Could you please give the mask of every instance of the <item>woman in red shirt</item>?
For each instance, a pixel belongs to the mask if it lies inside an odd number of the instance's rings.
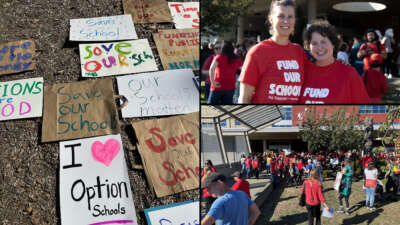
[[[216,169],[214,168],[212,163],[211,160],[206,160],[204,169],[203,169],[201,174],[202,178],[201,179],[201,183],[203,183],[207,176],[208,176],[212,173],[216,173]],[[211,195],[212,194],[208,193],[207,188],[204,188],[203,191],[203,200],[205,201],[206,205],[206,212],[208,212],[211,207],[212,203],[217,199]]]
[[[301,190],[301,193],[303,193],[305,187],[305,198],[306,206],[308,213],[308,218],[309,224],[314,224],[314,217],[316,220],[316,224],[319,225],[321,224],[321,202],[328,211],[330,209],[329,208],[325,201],[324,194],[323,196],[322,190],[322,186],[320,181],[319,172],[317,169],[312,169],[310,177],[308,178],[304,181],[303,186]]]
[[[214,59],[211,65],[210,70],[211,92],[208,100],[208,104],[233,104],[233,97],[235,89],[236,77],[236,71],[241,68],[242,62],[234,53],[234,49],[231,42],[225,42],[223,45],[221,54],[217,55]]]
[[[307,64],[305,67],[305,78],[299,103],[304,104],[369,104],[371,103],[367,92],[361,78],[353,67],[345,65],[335,59],[339,43],[337,36],[329,22],[324,20],[318,20],[313,22],[311,26],[304,32],[304,43],[306,49],[310,50],[311,54],[316,60],[314,64]]]

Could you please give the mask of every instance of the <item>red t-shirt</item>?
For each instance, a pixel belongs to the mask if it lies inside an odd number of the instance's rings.
[[[278,172],[277,165],[275,161],[271,161],[271,165],[270,163],[271,169],[271,173],[274,174],[278,174]]]
[[[306,77],[301,94],[299,104],[305,104],[370,104],[370,100],[368,94],[365,89],[365,87],[360,77],[354,68],[343,64],[336,60],[333,64],[321,67],[314,64],[310,64],[306,65],[305,71]]]
[[[262,103],[283,103],[288,104],[293,103],[297,103],[299,98],[304,77],[304,64],[309,62],[305,53],[301,46],[297,44],[291,43],[285,46],[279,45],[269,39],[259,43],[251,48],[246,57],[239,80],[241,82],[255,87],[255,92],[251,101],[253,104]]]
[[[253,168],[259,168],[259,160],[253,160],[252,162]]]
[[[316,181],[312,180],[312,185],[310,185],[310,181],[308,179],[304,181],[302,189],[301,188],[301,193],[303,193],[304,186],[305,187],[306,205],[314,206],[317,205],[321,203],[325,203],[325,199],[323,194],[322,193],[322,188],[320,183]]]
[[[252,162],[253,161],[249,158],[248,157],[245,161],[245,165],[246,167],[250,167]]]
[[[250,198],[251,198],[249,188],[250,190],[250,185],[248,181],[241,179],[240,179],[232,186],[232,190],[239,190],[245,192],[249,197]]]
[[[370,70],[365,71],[362,77],[362,79],[365,84],[367,92],[370,98],[372,103],[382,103],[381,94],[382,94],[386,93],[387,87],[387,80],[385,76],[380,72],[373,69],[368,69]],[[367,73],[367,77],[365,81],[365,76]]]
[[[364,70],[366,70],[370,69],[370,63],[369,65],[370,55],[372,55],[368,53],[368,49],[372,49],[374,53],[379,53],[378,50],[377,45],[373,43],[365,43],[361,45],[360,50],[364,50],[366,51],[366,55],[365,55],[363,60],[364,64]],[[386,52],[385,48],[381,43],[380,45],[380,53],[384,53]]]
[[[372,160],[372,158],[370,157],[366,157],[364,160],[364,168],[367,168],[368,166],[368,162],[371,162]]]
[[[304,163],[301,162],[297,163],[297,168],[300,170],[302,170],[303,166],[303,164]]]
[[[211,66],[213,60],[215,56],[215,54],[211,55],[206,59],[206,60],[203,66],[202,70],[209,70]],[[207,76],[207,78],[205,82],[209,84],[211,83],[210,80],[210,76]]]
[[[225,55],[217,55],[214,60],[219,63],[215,70],[215,75],[214,80],[222,86],[219,88],[216,88],[211,82],[211,89],[209,90],[216,91],[233,90],[235,89],[236,77],[236,72],[242,65],[242,61],[238,58],[234,59],[229,65],[228,61],[228,57]]]

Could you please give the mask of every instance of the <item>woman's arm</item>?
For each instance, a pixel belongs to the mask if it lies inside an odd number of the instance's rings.
[[[250,104],[254,93],[255,87],[251,86],[242,82],[240,84],[240,92],[238,102],[240,104]]]
[[[209,72],[210,70],[210,79],[211,83],[215,86],[213,87],[220,88],[221,86],[220,84],[215,82],[214,77],[215,79],[215,70],[218,65],[218,63],[214,58],[214,61],[212,63]]]

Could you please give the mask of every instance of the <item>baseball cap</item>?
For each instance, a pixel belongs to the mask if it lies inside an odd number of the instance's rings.
[[[381,54],[375,53],[371,55],[370,58],[369,63],[372,64],[376,64],[378,65],[382,63],[382,57],[379,55]]]
[[[241,177],[241,173],[238,171],[236,171],[230,176],[235,177],[239,177],[240,178]]]
[[[206,188],[211,185],[211,183],[215,182],[219,180],[221,181],[225,181],[226,177],[223,174],[219,173],[212,173],[208,175],[204,181],[204,182],[201,186],[201,188]]]

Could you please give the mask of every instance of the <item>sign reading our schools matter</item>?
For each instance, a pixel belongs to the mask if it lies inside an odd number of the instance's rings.
[[[168,2],[170,9],[175,25],[176,29],[193,28],[200,28],[200,17],[199,2]]]
[[[6,74],[17,73],[29,70],[33,70],[35,66],[33,59],[35,52],[35,43],[31,40],[23,40],[21,41],[11,42],[3,44],[0,44],[0,75]]]
[[[42,116],[43,94],[43,78],[42,77],[38,78],[34,78],[13,81],[3,82],[0,83],[0,120],[8,120],[25,118],[40,117]]]
[[[127,224],[138,225],[137,221],[133,199],[125,160],[123,146],[119,134],[70,141],[60,142],[60,199],[61,225],[75,225],[80,224],[89,225],[112,224]]]
[[[181,224],[200,225],[199,212],[199,201],[186,201],[183,202],[167,205],[146,209],[144,211],[148,224],[149,225],[164,225]]]
[[[43,114],[42,137],[42,142],[46,142],[72,139],[119,133],[120,129],[117,110],[114,98],[112,79],[110,78],[100,79],[69,83],[60,83],[49,86],[45,86],[44,91],[44,105]]]
[[[119,16],[101,17],[92,18],[76,19],[70,19],[70,41],[103,41],[137,39],[137,35],[134,26],[131,15],[117,15]]]
[[[159,33],[154,33],[153,35],[164,69],[180,69],[189,68],[195,70],[199,70],[199,47],[200,43],[199,38],[199,29],[174,29],[170,30],[160,30]]]
[[[198,189],[200,185],[199,180],[200,175],[199,160],[199,113],[191,113],[186,115],[150,120],[144,120],[137,122],[133,122],[132,125],[138,138],[138,147],[142,160],[147,178],[151,186],[154,187],[157,197],[161,197],[188,190],[194,189]]]
[[[123,0],[124,14],[131,14],[135,23],[143,23],[164,22],[173,22],[172,17],[166,0]]]
[[[199,93],[192,78],[195,77],[191,69],[183,69],[181,70],[169,70],[157,72],[117,77],[117,81],[119,93],[127,98],[128,102],[127,106],[121,109],[123,118],[132,117],[142,117],[168,115],[189,113],[199,111]]]
[[[140,40],[106,43],[79,44],[80,51],[81,69],[83,77],[98,77],[122,74],[143,72],[152,71],[157,71],[158,69],[157,65],[148,41],[147,39],[140,39]]]

